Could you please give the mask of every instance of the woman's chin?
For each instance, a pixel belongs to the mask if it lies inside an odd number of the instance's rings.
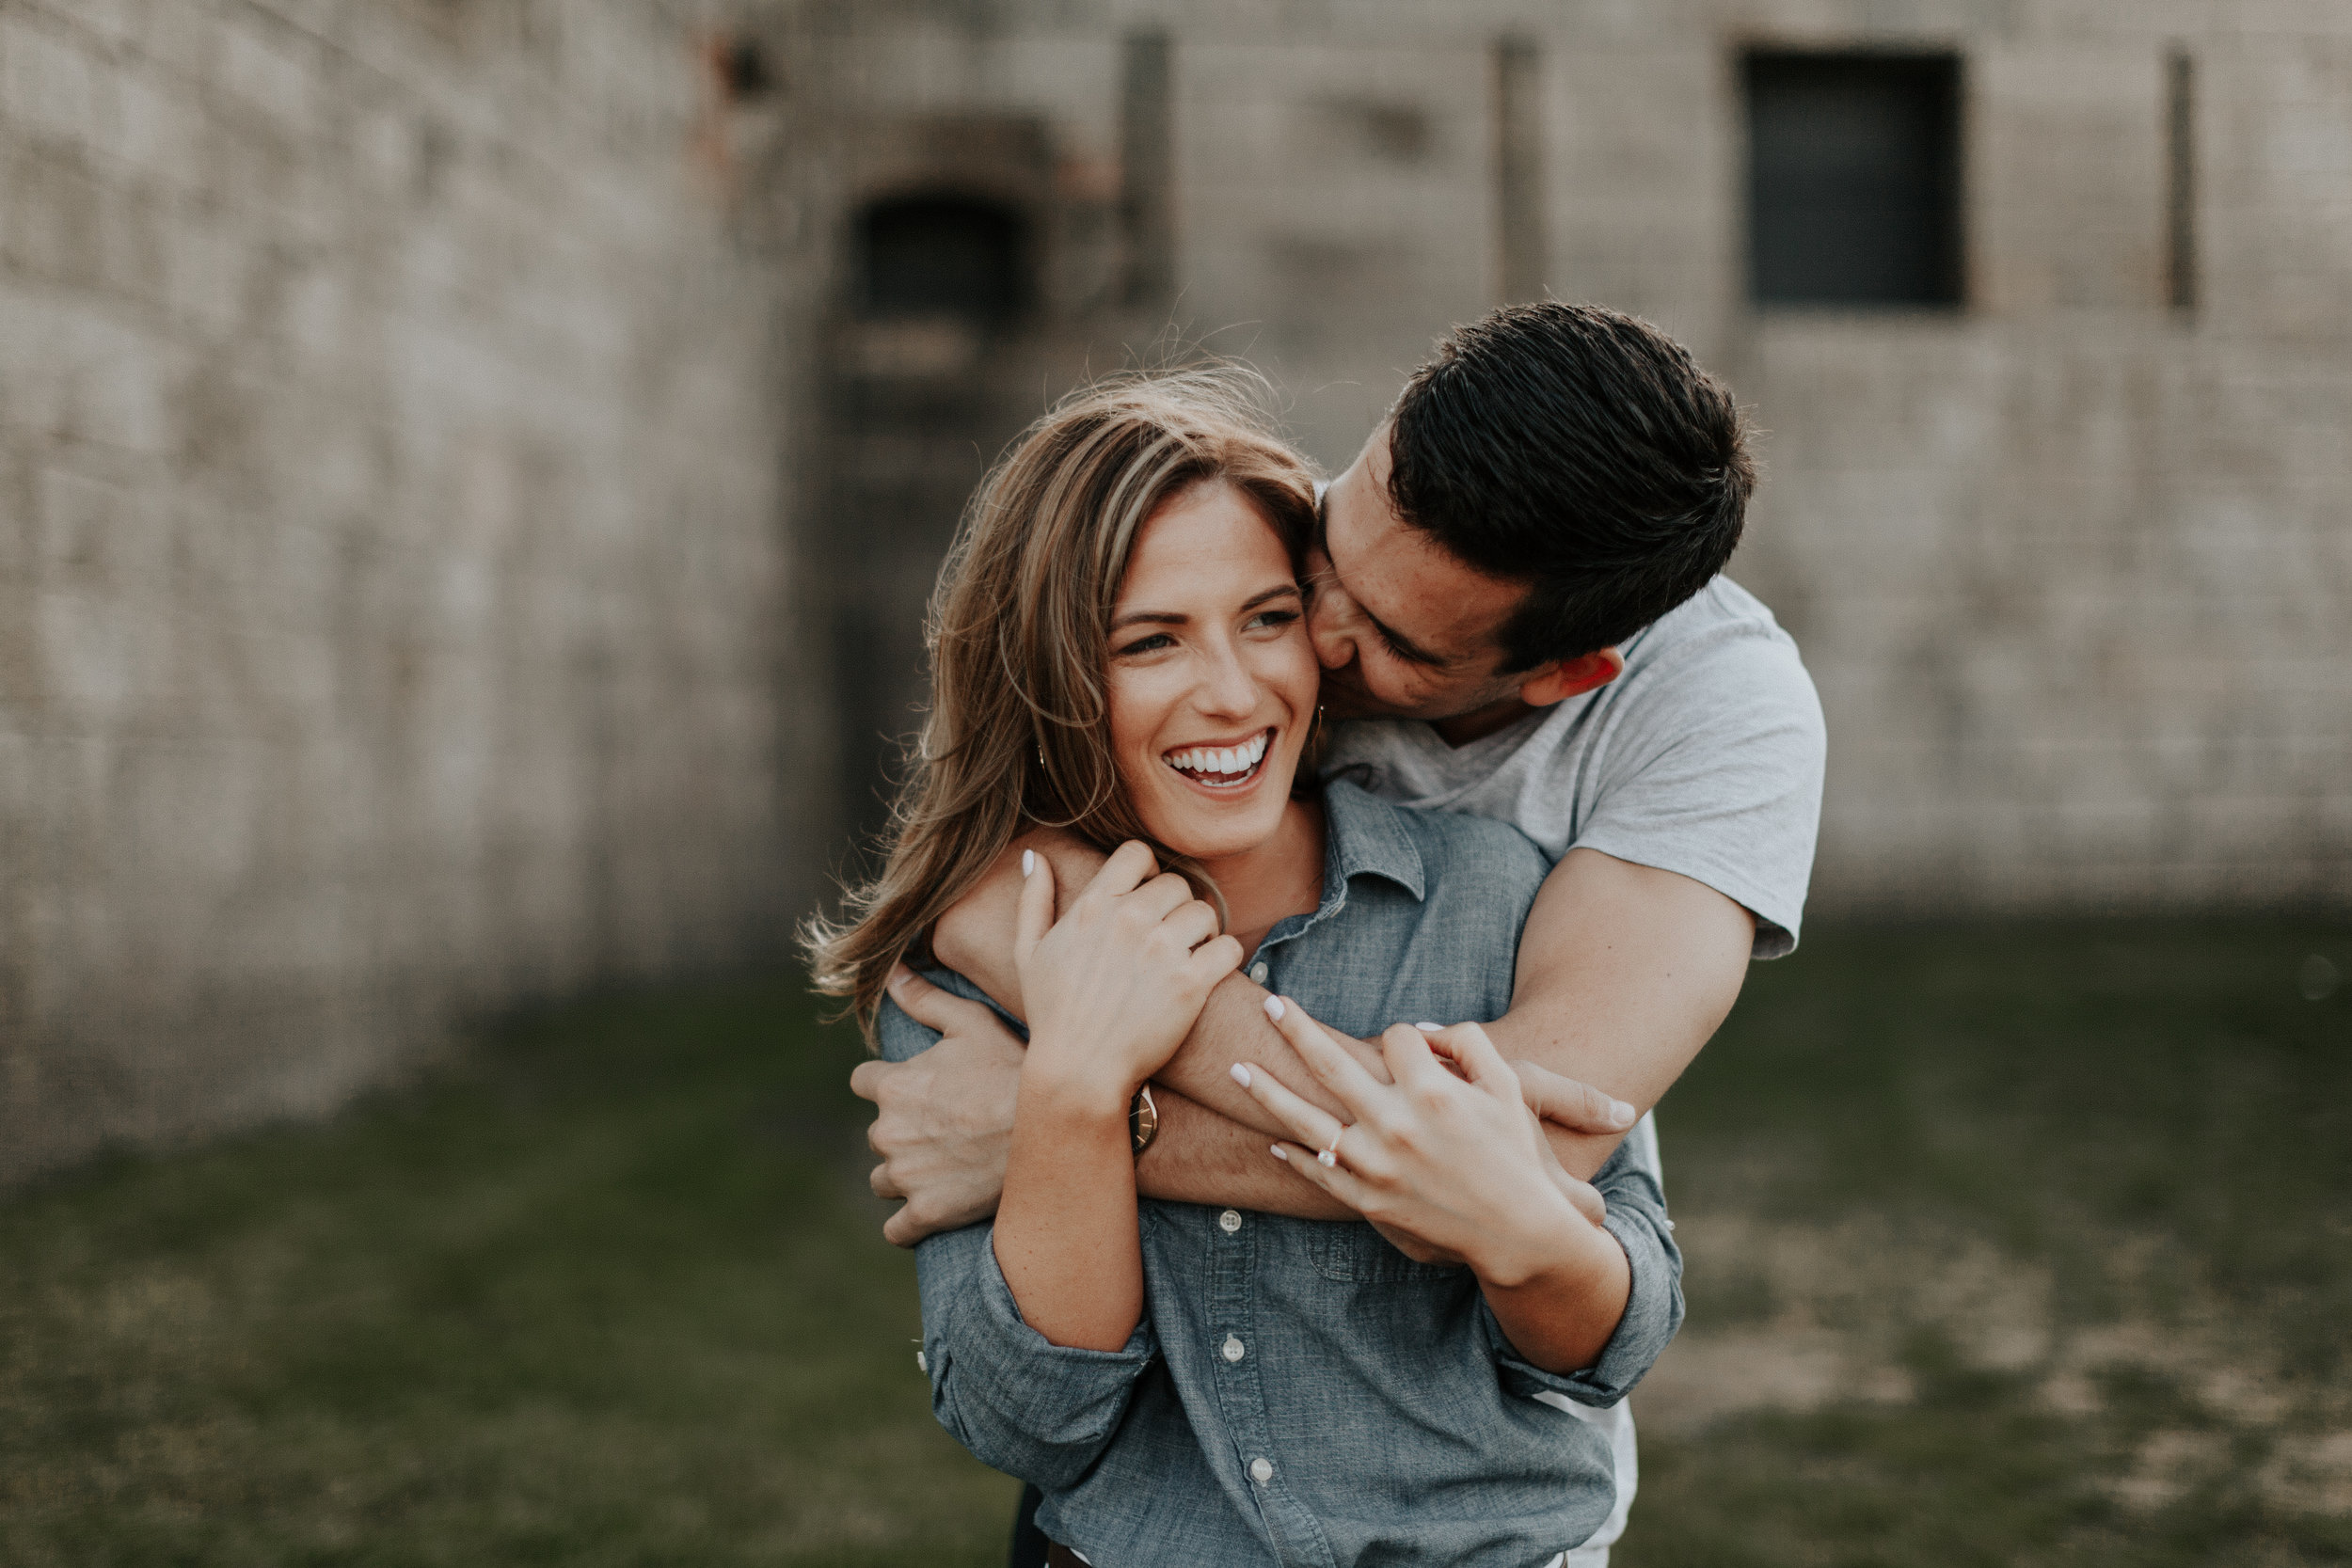
[[[1198,861],[1215,861],[1253,850],[1274,836],[1280,828],[1295,769],[1271,767],[1263,769],[1241,798],[1221,800],[1197,786],[1180,783],[1173,800],[1164,797],[1146,823],[1156,839],[1169,850]]]

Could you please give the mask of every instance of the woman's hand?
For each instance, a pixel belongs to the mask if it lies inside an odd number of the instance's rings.
[[[1563,1230],[1596,1227],[1606,1212],[1597,1192],[1563,1171],[1523,1098],[1520,1080],[1476,1024],[1391,1028],[1381,1038],[1383,1057],[1393,1082],[1383,1085],[1295,1003],[1273,997],[1266,1009],[1300,1058],[1348,1112],[1347,1125],[1295,1094],[1260,1067],[1237,1068],[1235,1077],[1299,1142],[1274,1148],[1295,1169],[1387,1231],[1418,1243],[1415,1252],[1459,1258],[1486,1276],[1515,1282],[1554,1254]]]
[[[1561,1371],[1593,1364],[1621,1321],[1631,1279],[1624,1252],[1600,1224],[1606,1211],[1597,1192],[1562,1171],[1523,1096],[1520,1080],[1476,1024],[1394,1026],[1382,1037],[1383,1058],[1393,1082],[1383,1085],[1297,1005],[1277,996],[1266,1003],[1276,1026],[1353,1120],[1344,1123],[1298,1096],[1261,1069],[1238,1065],[1233,1076],[1300,1141],[1272,1148],[1292,1168],[1359,1212],[1415,1257],[1458,1259],[1470,1264],[1514,1347],[1534,1364]]]
[[[1242,949],[1232,937],[1218,934],[1216,913],[1175,873],[1159,874],[1149,848],[1132,841],[1119,847],[1060,917],[1055,918],[1055,876],[1044,856],[1025,857],[1014,953],[1032,1036],[1024,1075],[1114,1099],[1121,1115],[1136,1088],[1174,1054],[1214,988],[1241,962]]]

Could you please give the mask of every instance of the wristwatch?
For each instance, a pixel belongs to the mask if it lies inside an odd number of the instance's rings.
[[[1129,1116],[1134,1155],[1138,1159],[1155,1137],[1159,1129],[1159,1116],[1148,1084],[1140,1087],[1131,1102]]]

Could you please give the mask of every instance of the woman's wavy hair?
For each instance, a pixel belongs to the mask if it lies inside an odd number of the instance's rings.
[[[1037,825],[1069,829],[1104,850],[1136,838],[1223,908],[1200,869],[1152,839],[1120,782],[1109,737],[1105,679],[1110,618],[1139,529],[1165,504],[1196,483],[1218,480],[1236,487],[1272,526],[1299,571],[1314,530],[1313,470],[1274,433],[1264,378],[1235,366],[1117,376],[1073,392],[1026,431],[983,480],[969,503],[934,594],[926,632],[931,669],[931,705],[885,832],[886,862],[879,877],[847,891],[842,918],[811,920],[802,933],[818,991],[844,998],[868,1037],[893,965],[920,952],[932,923],[975,886],[1018,834]]]

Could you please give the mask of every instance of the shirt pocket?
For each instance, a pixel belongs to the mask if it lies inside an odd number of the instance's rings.
[[[1423,1263],[1412,1260],[1391,1244],[1366,1222],[1325,1223],[1310,1242],[1309,1254],[1314,1270],[1326,1279],[1345,1283],[1422,1283],[1454,1279],[1467,1274],[1466,1266]]]

